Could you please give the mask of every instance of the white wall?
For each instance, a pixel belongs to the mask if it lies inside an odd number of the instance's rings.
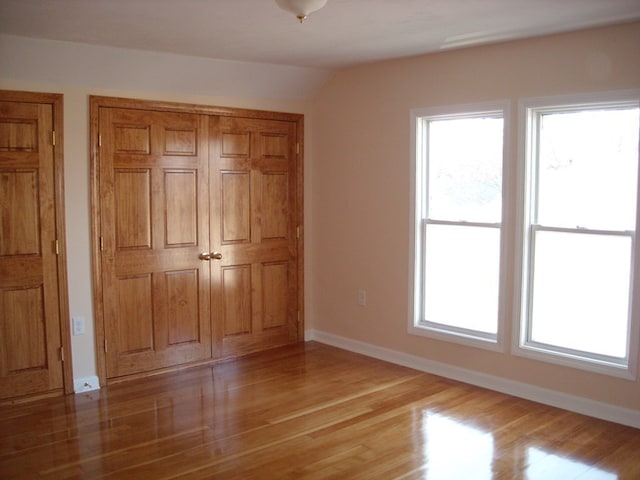
[[[166,54],[0,35],[0,89],[61,93],[64,97],[64,138],[65,204],[70,316],[84,316],[87,320],[86,335],[72,337],[73,379],[96,376],[90,242],[89,119],[89,95],[101,95],[297,113],[305,114],[305,141],[308,146],[311,140],[311,98],[331,73],[324,70],[217,60]],[[305,226],[306,249],[311,247],[310,227]],[[305,151],[305,170],[310,171],[311,152]],[[305,189],[310,193],[312,186],[308,176],[305,180]],[[311,203],[306,201],[305,212],[310,211]],[[305,270],[309,276],[311,268],[306,261]],[[304,291],[309,297],[310,288]]]

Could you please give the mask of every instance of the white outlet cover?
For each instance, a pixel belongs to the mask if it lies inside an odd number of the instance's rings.
[[[366,291],[364,290],[359,290],[358,293],[358,304],[362,306],[365,306],[366,304]]]
[[[73,334],[74,336],[81,335],[85,334],[86,330],[85,329],[85,325],[86,323],[85,318],[80,316],[75,316],[77,317],[72,317],[72,328]]]

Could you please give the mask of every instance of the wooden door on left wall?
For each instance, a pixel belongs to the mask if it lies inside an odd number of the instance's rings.
[[[67,326],[63,319],[67,314],[65,261],[60,258],[63,248],[61,222],[61,169],[56,168],[56,134],[54,130],[54,105],[61,109],[61,95],[0,91],[0,394],[0,402],[35,396],[62,394],[71,374],[70,367],[65,370],[63,347],[69,343]],[[44,100],[55,99],[53,104]]]

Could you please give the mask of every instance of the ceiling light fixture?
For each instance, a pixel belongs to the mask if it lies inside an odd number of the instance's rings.
[[[325,6],[328,0],[275,0],[279,7],[284,10],[294,14],[302,24],[309,14],[318,10]]]

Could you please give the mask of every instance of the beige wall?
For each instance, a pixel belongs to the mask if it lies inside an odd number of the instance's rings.
[[[620,379],[516,357],[510,353],[511,325],[506,328],[507,353],[497,353],[408,334],[409,257],[410,109],[510,99],[515,115],[518,98],[536,96],[640,88],[640,22],[621,26],[453,51],[356,67],[339,72],[323,86],[314,101],[314,127],[313,162],[310,173],[313,185],[312,200],[313,250],[306,252],[312,256],[311,304],[307,309],[308,328],[458,367],[622,407],[640,411],[640,382]],[[511,131],[512,154],[508,160],[513,174],[517,158],[516,131]],[[509,233],[508,257],[513,267],[514,227]],[[367,306],[357,304],[357,289],[367,290]],[[513,316],[513,291],[508,291],[509,323]],[[505,225],[514,225],[513,208]],[[510,188],[515,188],[515,177],[508,178]],[[513,284],[513,275],[510,271],[508,285]]]

